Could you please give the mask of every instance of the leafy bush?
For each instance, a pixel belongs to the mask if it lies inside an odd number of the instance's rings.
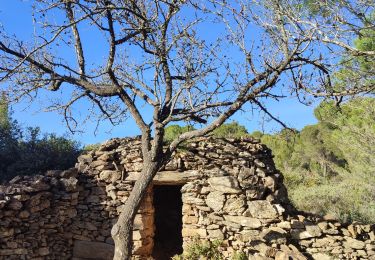
[[[11,114],[4,96],[0,103],[0,183],[9,180],[17,175],[30,175],[39,174],[49,170],[62,170],[74,166],[77,158],[81,151],[79,143],[64,137],[60,137],[53,134],[42,134],[38,127],[22,129],[17,122],[11,118]]]
[[[223,255],[222,254],[219,249],[219,248],[222,243],[223,242],[218,240],[211,242],[212,241],[203,242],[197,239],[195,239],[188,247],[186,251],[181,255],[177,255],[172,258],[174,260],[195,260],[199,259],[216,260],[220,260],[224,259]]]
[[[165,134],[164,139],[166,143],[171,143],[175,138],[184,133],[195,129],[191,126],[183,126],[175,125],[171,125],[165,128]]]
[[[83,152],[87,152],[91,151],[96,150],[100,147],[101,144],[99,143],[95,143],[97,144],[93,144],[85,145],[82,150]]]
[[[219,127],[213,131],[213,136],[220,138],[239,138],[247,135],[248,133],[245,127],[241,125],[237,122],[234,122],[230,123],[224,124]]]
[[[246,260],[248,259],[247,255],[243,252],[234,252],[233,257],[232,255],[232,260]]]
[[[8,179],[16,175],[30,175],[43,173],[48,170],[63,170],[74,166],[78,156],[81,152],[79,143],[64,137],[59,137],[54,134],[41,134],[40,129],[38,128],[28,128],[22,132],[23,134],[23,138],[18,140],[17,149],[14,154],[14,159],[12,163],[7,166],[6,172],[3,176]]]

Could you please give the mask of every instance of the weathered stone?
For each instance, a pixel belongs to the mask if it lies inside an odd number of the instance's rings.
[[[333,258],[327,254],[323,253],[315,253],[317,254],[313,254],[312,257],[315,260],[332,260],[335,258]]]
[[[282,243],[280,244],[286,243],[287,232],[284,230],[280,228],[276,227],[270,227],[270,228],[263,230],[260,236],[265,240],[272,243]]]
[[[30,192],[32,192],[45,191],[50,189],[50,185],[46,183],[42,180],[36,180],[36,181],[31,183],[30,186],[26,187],[25,191]]]
[[[23,248],[18,248],[16,249],[0,249],[0,256],[4,256],[19,255],[26,255],[28,254],[27,249]]]
[[[182,221],[184,222],[182,223],[189,224],[197,224],[199,219],[197,218],[199,217],[194,216],[184,215]]]
[[[77,185],[78,181],[75,177],[70,177],[67,179],[64,178],[60,180],[60,182],[65,190],[69,192],[71,191],[75,191],[77,189]]]
[[[5,200],[0,200],[0,209],[4,208],[7,203],[7,201]]]
[[[352,224],[348,226],[347,229],[351,237],[352,236],[354,238],[356,238],[358,234],[357,235],[357,231],[354,225]]]
[[[221,221],[220,224],[224,225],[227,229],[231,230],[232,228],[232,230],[235,229],[239,231],[242,227],[240,224],[230,221]]]
[[[93,224],[89,222],[86,222],[85,224],[85,228],[90,231],[96,231],[97,229],[97,227]]]
[[[23,206],[22,202],[18,201],[20,200],[13,199],[9,202],[11,203],[8,203],[7,207],[10,209],[15,210],[20,210]]]
[[[23,212],[22,210],[19,214],[19,216],[21,219],[25,219],[29,217],[30,216],[30,212],[29,212],[25,210]]]
[[[346,241],[343,242],[343,245],[347,248],[360,249],[364,249],[365,247],[365,243],[362,241],[348,237],[346,237]]]
[[[291,252],[278,251],[275,256],[275,260],[307,260],[307,258],[301,254],[300,254],[293,252],[289,251]]]
[[[288,221],[283,221],[277,224],[277,226],[281,228],[286,230],[290,230],[291,228],[291,223]]]
[[[253,217],[257,218],[272,219],[277,218],[279,214],[278,215],[278,211],[275,208],[270,202],[262,200],[257,200],[253,201],[249,201],[248,204],[248,209]]]
[[[337,217],[335,215],[331,214],[328,214],[324,215],[323,219],[327,221],[337,221]]]
[[[220,240],[223,240],[224,239],[224,235],[220,229],[215,229],[213,230],[208,230],[208,237],[213,238]]]
[[[224,216],[225,220],[239,224],[246,227],[256,229],[262,226],[261,220],[254,218],[239,216],[232,216],[226,215]]]
[[[196,237],[196,236],[204,238],[207,237],[207,231],[205,229],[189,228],[183,228],[182,231],[182,236],[185,237]]]
[[[236,194],[241,192],[241,188],[239,186],[238,182],[236,178],[231,176],[224,176],[222,177],[213,177],[208,179],[208,182],[213,189],[223,193]]]
[[[291,234],[292,238],[297,239],[307,239],[316,237],[320,237],[322,234],[322,233],[319,227],[314,225],[309,225],[311,226],[306,226],[306,230],[296,229],[292,229]]]
[[[93,160],[92,156],[89,154],[83,154],[85,155],[80,155],[78,158],[78,162],[85,163],[91,163]]]
[[[91,190],[91,194],[96,195],[105,195],[106,193],[106,191],[104,187],[92,187]]]
[[[186,184],[181,188],[181,192],[184,193],[200,193],[201,189],[202,189],[201,185],[197,184],[198,183],[191,182]]]
[[[305,226],[306,230],[311,236],[312,237],[320,237],[322,234],[322,230],[318,227],[320,226],[310,224]]]
[[[50,254],[49,248],[47,247],[41,247],[43,248],[39,248],[38,252],[40,256],[46,256]]]
[[[245,207],[246,203],[244,199],[245,198],[237,197],[232,197],[228,199],[227,199],[224,206],[223,211],[231,215],[243,215],[241,214],[245,211]]]
[[[0,229],[0,238],[10,237],[14,235],[14,229],[12,228],[6,228],[4,229]]]
[[[205,187],[207,186],[201,188],[203,189],[200,190],[200,194],[206,195],[212,192],[212,189],[209,187]]]
[[[255,174],[255,167],[248,168],[246,167],[242,167],[240,171],[238,177],[239,180],[242,181],[246,179]]]
[[[317,224],[319,228],[323,231],[327,230],[328,228],[328,223],[324,221],[322,222],[320,222]]]
[[[225,196],[223,193],[216,191],[212,192],[210,192],[207,196],[206,200],[205,200],[207,205],[215,211],[219,211],[223,208],[225,200]]]
[[[260,232],[257,230],[244,230],[237,234],[236,237],[239,241],[246,242],[248,242],[254,240],[254,239],[258,239],[259,237]]]
[[[100,201],[100,200],[99,196],[95,195],[89,195],[91,196],[87,197],[86,201],[89,203],[99,203]]]
[[[77,168],[71,168],[69,169],[64,171],[60,173],[60,177],[65,178],[76,178],[78,174],[78,172]]]
[[[104,170],[100,173],[99,177],[101,181],[102,180],[108,182],[112,182],[112,183],[116,182],[116,181],[121,179],[121,172],[112,170]]]
[[[267,176],[263,178],[264,184],[265,188],[266,187],[273,192],[276,190],[276,182],[274,178],[270,176]]]
[[[205,201],[203,199],[195,197],[188,193],[184,193],[186,194],[183,194],[182,199],[184,203],[190,204],[203,206],[206,205]]]
[[[257,254],[253,254],[255,255],[250,255],[248,259],[249,260],[273,260],[273,258],[271,258]]]

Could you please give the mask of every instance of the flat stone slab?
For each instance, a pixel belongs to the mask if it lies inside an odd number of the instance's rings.
[[[192,180],[194,180],[200,177],[200,175],[199,171],[193,170],[188,170],[186,171],[181,171],[183,172],[175,171],[164,171],[158,172],[155,176],[153,180],[153,184],[160,185],[182,185]],[[125,180],[130,181],[134,181],[138,180],[141,174],[140,172],[128,172],[125,178]]]
[[[208,182],[213,189],[220,192],[224,193],[233,194],[237,194],[241,192],[241,187],[240,189],[239,184],[236,178],[232,176],[222,176],[220,177],[212,177],[208,179]]]

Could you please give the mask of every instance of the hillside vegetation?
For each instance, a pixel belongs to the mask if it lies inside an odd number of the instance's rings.
[[[257,132],[252,134],[258,137],[273,150],[274,159],[278,169],[282,171],[284,175],[290,198],[295,205],[299,209],[322,214],[330,213],[344,221],[375,222],[375,98],[357,98],[339,107],[335,107],[332,103],[322,103],[315,111],[315,115],[318,120],[317,124],[307,126],[295,134],[284,130],[274,135],[264,134]]]
[[[285,182],[291,200],[298,209],[323,215],[329,213],[344,221],[359,221],[367,223],[375,223],[375,99],[370,97],[363,97],[354,99],[339,106],[327,102],[321,103],[319,107],[315,109],[315,115],[318,120],[318,124],[305,126],[301,131],[284,130],[274,134],[264,134],[258,131],[248,134],[245,127],[235,122],[227,124],[214,131],[213,136],[220,137],[235,138],[248,135],[258,138],[273,151],[275,164],[285,177]],[[166,129],[166,134],[172,139],[173,135],[184,132],[188,128],[174,125]]]
[[[53,134],[43,134],[38,127],[29,127],[25,128],[20,126],[17,121],[12,118],[12,115],[5,97],[0,97],[0,183],[7,181],[18,175],[30,175],[41,174],[48,170],[63,170],[74,166],[76,162],[77,158],[81,151],[80,144],[73,140]]]

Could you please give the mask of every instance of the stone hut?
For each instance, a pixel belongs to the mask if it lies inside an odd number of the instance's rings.
[[[221,241],[220,251],[230,260],[235,252],[242,252],[250,259],[375,259],[375,225],[345,225],[327,216],[323,218],[296,212],[289,202],[281,174],[275,168],[270,149],[251,138],[234,140],[224,139],[201,138],[185,144],[175,155],[170,163],[158,173],[146,195],[135,219],[133,235],[133,259],[168,259],[175,254],[179,254],[192,243],[198,241]],[[79,157],[76,167],[65,171],[50,171],[43,175],[31,177],[15,177],[7,186],[0,186],[0,259],[112,259],[114,247],[110,232],[142,168],[140,138],[110,139],[97,149]]]

